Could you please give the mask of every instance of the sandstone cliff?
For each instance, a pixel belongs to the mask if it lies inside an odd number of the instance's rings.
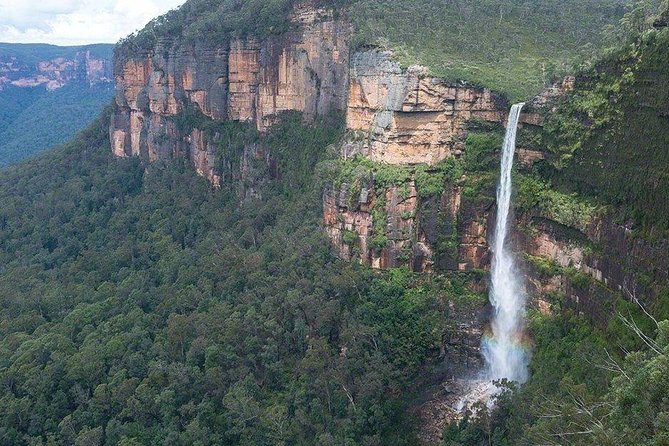
[[[220,174],[215,172],[217,137],[195,128],[177,128],[176,119],[193,107],[210,119],[216,121],[232,120],[255,123],[258,130],[265,131],[282,111],[301,111],[307,119],[345,108],[348,67],[350,27],[345,22],[335,19],[332,11],[314,8],[308,5],[297,5],[291,16],[292,29],[285,34],[260,41],[253,38],[237,39],[220,46],[202,43],[191,46],[182,46],[178,39],[161,41],[150,51],[116,61],[114,74],[118,86],[113,121],[110,129],[113,152],[118,156],[140,156],[151,161],[179,156],[189,156],[198,172],[215,184],[220,182]]]
[[[487,198],[473,200],[463,195],[463,189],[470,186],[471,179],[450,182],[438,197],[422,197],[413,176],[402,185],[394,185],[380,190],[373,177],[357,186],[347,183],[325,189],[323,196],[324,220],[329,237],[341,258],[354,259],[375,268],[406,266],[416,271],[485,269],[489,267],[489,224],[494,216],[494,178],[489,180]],[[462,84],[454,84],[430,77],[419,66],[403,70],[384,52],[369,51],[352,55],[347,110],[347,127],[352,136],[340,147],[343,160],[360,156],[384,165],[412,166],[422,164],[433,165],[450,158],[459,159],[467,151],[466,138],[471,129],[482,122],[502,127],[505,122],[508,103],[502,98],[487,90]],[[666,272],[669,268],[659,251],[666,248],[635,237],[630,229],[615,222],[603,212],[567,226],[548,215],[533,213],[518,216],[518,230],[514,236],[519,258],[527,255],[545,259],[563,270],[562,276],[541,277],[530,262],[525,267],[530,277],[529,289],[530,295],[565,294],[570,303],[591,316],[605,315],[618,294],[633,300],[642,295],[654,296],[659,290],[643,285],[638,271],[656,271],[662,278],[662,283],[669,281]],[[554,102],[574,88],[575,78],[568,77],[544,91],[530,102],[521,118],[521,125],[540,131],[543,113],[552,111]],[[518,168],[527,171],[546,157],[542,147],[524,146],[522,140],[517,150]],[[373,243],[380,231],[387,240],[383,246]],[[539,298],[534,303],[549,312],[549,304]],[[443,239],[449,239],[450,247],[444,251]],[[568,271],[582,273],[578,278],[571,277]],[[351,191],[357,194],[352,200]]]
[[[300,111],[306,120],[335,111],[345,111],[348,136],[339,148],[342,160],[361,158],[382,166],[398,166],[408,169],[406,179],[392,185],[380,184],[373,174],[354,183],[328,184],[323,193],[324,226],[339,256],[379,268],[407,266],[416,271],[481,269],[489,266],[488,224],[494,212],[494,179],[483,177],[483,192],[471,198],[472,178],[451,178],[437,195],[423,193],[415,166],[428,166],[422,172],[432,176],[444,162],[466,156],[468,135],[478,127],[503,129],[510,103],[503,96],[477,86],[435,78],[418,66],[402,68],[387,51],[369,49],[351,53],[352,26],[340,15],[306,1],[293,7],[288,32],[259,40],[251,37],[229,39],[225,44],[185,44],[177,37],[159,39],[153,47],[115,60],[114,76],[118,86],[110,134],[113,151],[116,156],[140,156],[148,161],[177,157],[189,158],[198,173],[217,185],[226,178],[221,166],[232,164],[220,155],[220,135],[205,128],[200,115],[213,122],[235,121],[253,123],[259,132],[266,131],[283,111]],[[657,249],[633,238],[625,227],[601,215],[581,227],[568,228],[569,237],[554,229],[562,224],[544,215],[522,216],[525,232],[515,235],[521,251],[554,261],[558,266],[582,271],[603,285],[633,295],[639,286],[630,271],[642,264],[644,268],[667,270],[652,254]],[[521,125],[539,129],[544,114],[555,100],[574,88],[576,80],[569,76],[531,100],[521,118]],[[104,79],[105,64],[85,55],[72,62],[57,60],[39,65],[43,72],[57,73],[53,81],[84,71],[91,82]],[[546,156],[541,148],[520,144],[517,153],[520,169],[529,169]],[[248,160],[255,158],[271,163],[271,156],[261,147],[245,147],[237,165],[248,171]],[[614,256],[630,251],[630,264],[621,266]],[[604,255],[592,253],[591,245],[603,246]],[[16,71],[14,65],[5,63],[3,74]]]
[[[404,70],[392,60],[389,52],[368,51],[354,54],[352,58],[347,109],[347,129],[363,132],[364,138],[354,149],[374,161],[392,164],[416,164],[421,163],[434,164],[450,156],[456,156],[462,152],[467,122],[474,119],[496,122],[503,122],[509,104],[504,98],[485,89],[449,82],[429,76],[422,67],[414,67]]]
[[[605,213],[592,218],[582,229],[566,226],[540,216],[526,216],[519,222],[522,231],[517,234],[517,246],[522,253],[551,261],[558,268],[550,275],[537,270],[531,261],[526,267],[530,278],[529,293],[534,296],[559,294],[568,298],[564,303],[601,324],[608,324],[617,298],[622,297],[633,302],[648,306],[657,299],[669,283],[669,263],[665,255],[668,248],[666,240],[651,241],[635,236],[630,228],[614,221]]]
[[[220,136],[194,124],[183,126],[184,117],[194,110],[215,122],[228,120],[253,123],[260,132],[267,130],[282,111],[299,111],[307,119],[337,110],[345,112],[349,137],[340,146],[341,159],[361,157],[383,165],[410,166],[421,165],[433,166],[449,159],[459,159],[467,150],[465,141],[472,128],[482,124],[503,129],[509,105],[506,99],[485,88],[433,78],[420,67],[402,68],[387,51],[369,50],[349,54],[350,25],[327,10],[300,3],[290,17],[293,27],[288,33],[260,41],[252,38],[233,40],[222,46],[203,45],[182,46],[177,39],[163,39],[152,50],[116,61],[114,74],[117,84],[114,116],[110,131],[113,151],[116,156],[140,156],[149,161],[177,157],[188,157],[198,173],[218,186],[224,178],[220,166],[228,161],[219,159]],[[489,267],[488,226],[494,212],[494,180],[487,185],[490,198],[473,200],[462,195],[469,179],[450,182],[438,196],[423,197],[414,174],[403,183],[380,188],[373,175],[360,184],[328,185],[323,192],[324,228],[340,257],[380,268],[407,266],[416,271],[481,269]],[[573,240],[560,240],[548,219],[546,224],[532,224],[533,236],[517,234],[518,245],[529,254],[551,259],[561,266],[572,267],[618,289],[635,288],[625,270],[606,258],[594,256]],[[603,219],[586,228],[578,228],[583,239],[624,249],[640,242],[626,241],[624,230]],[[522,125],[534,127],[542,125],[541,109],[573,87],[574,78],[567,78],[536,97],[521,118]],[[520,146],[517,152],[521,168],[527,169],[545,157],[540,148]],[[251,158],[270,159],[262,147],[246,147],[239,165],[244,171]],[[562,292],[568,291],[569,283],[559,285]]]
[[[401,68],[388,52],[372,50],[353,54],[351,58],[346,121],[351,138],[342,145],[341,156],[345,159],[360,156],[384,165],[409,166],[421,164],[431,166],[450,158],[460,158],[466,149],[465,140],[471,127],[480,123],[501,127],[505,122],[509,105],[505,98],[489,90],[462,83],[455,83],[432,77],[421,67]],[[344,184],[342,189],[330,188],[324,192],[324,211],[326,228],[334,246],[343,258],[357,257],[361,262],[377,268],[408,266],[416,271],[430,271],[438,264],[439,269],[466,270],[483,267],[487,262],[486,225],[492,203],[463,203],[460,186],[453,185],[442,194],[427,201],[418,198],[415,184],[412,180],[403,186],[409,192],[400,197],[396,186],[381,192],[383,205],[382,212],[373,212],[377,199],[374,192],[378,189],[373,180],[362,189],[359,199],[352,203],[347,194],[352,185]],[[437,240],[445,231],[458,239],[454,252],[440,258],[434,253]],[[381,229],[388,240],[387,247],[373,247],[369,242]],[[539,113],[525,113],[522,118],[523,123],[535,125],[541,121]],[[355,243],[345,243],[344,234],[357,234]],[[386,221],[374,222],[375,216]],[[530,154],[523,159],[531,163]]]
[[[447,159],[462,157],[470,127],[482,122],[502,128],[510,105],[504,97],[484,88],[433,78],[421,67],[402,68],[387,51],[367,50],[350,54],[351,26],[331,11],[299,3],[291,14],[292,29],[285,34],[260,41],[252,38],[235,39],[220,47],[202,43],[183,47],[178,39],[162,39],[150,50],[115,60],[116,100],[110,135],[115,156],[139,156],[150,162],[175,157],[189,157],[197,172],[219,186],[223,176],[219,166],[228,162],[219,155],[220,139],[218,133],[204,130],[199,122],[192,123],[193,111],[217,123],[227,120],[254,123],[259,132],[267,129],[282,111],[299,111],[307,120],[334,111],[345,111],[349,137],[341,146],[341,158],[362,157],[387,166],[435,165]],[[421,200],[414,180],[383,190],[370,178],[353,201],[348,196],[358,185],[327,186],[323,198],[325,227],[335,248],[342,258],[357,260],[379,269],[406,265],[419,272],[437,269],[469,270],[487,265],[486,225],[493,202],[474,203],[461,199],[461,186],[455,184],[438,197]],[[435,255],[435,246],[445,231],[458,240],[447,255]],[[522,121],[533,126],[540,123],[539,113],[524,113]],[[528,166],[539,155],[529,151],[524,158]],[[387,240],[383,247],[372,238]]]

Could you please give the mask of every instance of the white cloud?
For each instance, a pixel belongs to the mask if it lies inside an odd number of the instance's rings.
[[[181,4],[186,0],[0,0],[0,41],[20,43],[48,43],[62,45],[74,45],[94,43],[112,43],[142,27],[153,18]]]

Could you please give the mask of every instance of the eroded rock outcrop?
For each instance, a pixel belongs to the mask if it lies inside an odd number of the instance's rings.
[[[508,116],[509,103],[504,97],[489,90],[458,82],[450,82],[430,76],[424,68],[416,66],[403,70],[388,51],[370,50],[351,55],[346,121],[349,137],[341,148],[341,156],[345,159],[361,156],[384,165],[408,166],[421,165],[433,166],[449,158],[461,159],[467,149],[465,143],[468,134],[477,127],[502,129]],[[374,267],[407,266],[416,271],[430,271],[434,268],[465,271],[487,267],[489,263],[488,224],[494,204],[492,199],[462,199],[462,188],[469,180],[450,182],[440,197],[422,198],[418,189],[416,200],[401,203],[403,219],[392,219],[389,209],[376,209],[371,192],[358,200],[346,196],[351,184],[340,190],[327,189],[324,194],[325,225],[333,245],[343,259],[355,258]],[[567,81],[551,87],[528,106],[520,118],[521,126],[541,126],[543,122],[542,107],[571,87]],[[519,147],[518,158],[525,169],[544,158],[543,151]],[[384,195],[392,194],[397,186],[381,191],[373,179],[362,189]],[[415,183],[402,185],[403,190],[415,190]],[[383,222],[373,221],[382,217]]]
[[[329,237],[340,257],[349,260],[355,259],[366,265],[382,269],[410,265],[413,270],[427,272],[432,271],[433,263],[433,251],[418,217],[419,205],[415,183],[411,181],[404,185],[381,189],[382,197],[378,197],[372,182],[367,186],[363,186],[355,196],[351,196],[348,184],[344,184],[339,188],[329,188],[324,191],[324,223]]]
[[[347,127],[364,135],[358,146],[359,152],[375,161],[391,164],[434,164],[450,156],[455,156],[462,150],[468,122],[474,119],[502,123],[507,113],[507,100],[489,90],[446,81],[427,75],[426,70],[420,67],[412,67],[404,71],[398,63],[392,60],[390,53],[373,50],[354,54],[352,58],[347,110]]]
[[[421,67],[402,69],[389,52],[372,50],[351,55],[346,122],[350,136],[341,149],[342,158],[361,156],[380,164],[404,166],[419,165],[434,165],[448,158],[458,158],[464,154],[466,136],[474,123],[481,122],[502,126],[508,113],[508,101],[490,90],[461,83],[448,82],[431,76]],[[355,258],[376,268],[407,266],[416,271],[431,271],[436,265],[440,269],[466,270],[483,267],[487,258],[486,228],[489,206],[463,202],[460,187],[448,187],[439,197],[420,198],[414,181],[380,190],[372,178],[358,201],[347,196],[349,184],[341,190],[327,189],[324,194],[325,224],[333,245],[343,258]],[[374,193],[384,195],[383,206],[376,207]],[[405,200],[396,200],[398,190],[404,190]]]
[[[234,40],[222,46],[205,45],[183,46],[176,40],[163,40],[147,52],[115,61],[115,76],[117,84],[116,106],[110,134],[114,154],[118,156],[141,156],[150,161],[178,156],[189,156],[198,171],[214,183],[220,182],[220,175],[215,172],[215,135],[193,130],[194,126],[178,126],[179,118],[195,109],[213,121],[232,120],[254,122],[260,131],[265,131],[282,111],[300,111],[307,119],[345,108],[347,91],[350,26],[343,21],[334,19],[332,11],[315,8],[308,4],[299,4],[290,18],[294,28],[285,34],[261,41],[251,38]]]
[[[532,100],[532,106],[536,108],[546,107],[554,102],[558,98],[573,90],[577,79],[573,76],[566,76],[560,81],[555,83],[543,91]]]

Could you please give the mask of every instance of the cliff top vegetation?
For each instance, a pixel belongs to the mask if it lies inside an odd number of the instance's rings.
[[[356,47],[377,46],[393,50],[403,65],[420,64],[429,68],[431,74],[453,80],[464,80],[502,92],[514,100],[533,96],[557,76],[572,71],[600,54],[617,37],[621,19],[627,17],[626,27],[637,27],[656,11],[659,0],[642,0],[630,5],[624,0],[526,0],[520,1],[498,0],[465,1],[403,0],[322,0],[316,4],[327,6],[344,15],[354,24],[356,31],[355,43]],[[151,21],[143,30],[122,40],[117,48],[117,56],[121,58],[148,51],[161,39],[178,37],[181,44],[224,44],[231,39],[252,36],[260,38],[281,34],[290,29],[289,14],[295,0],[190,0],[181,7]]]

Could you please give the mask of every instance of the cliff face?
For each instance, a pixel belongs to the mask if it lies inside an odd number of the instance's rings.
[[[608,324],[616,299],[620,296],[631,301],[649,305],[656,300],[669,284],[669,262],[666,255],[668,247],[666,240],[649,241],[634,235],[630,228],[615,222],[605,214],[593,218],[582,227],[569,227],[548,219],[536,216],[520,219],[521,231],[516,236],[517,247],[524,253],[551,260],[556,266],[579,272],[581,278],[568,275],[561,277],[551,275],[547,277],[528,266],[530,294],[536,296],[559,292],[569,298],[565,303],[602,324]]]
[[[302,5],[296,8],[290,18],[294,28],[284,35],[261,41],[253,39],[235,40],[223,46],[197,45],[190,47],[181,46],[178,41],[163,41],[147,53],[116,61],[115,76],[118,85],[114,118],[110,129],[113,151],[116,156],[141,156],[150,161],[179,156],[189,156],[197,170],[216,185],[221,179],[215,171],[216,137],[197,130],[179,128],[176,123],[178,117],[193,107],[210,119],[217,121],[231,120],[255,123],[258,130],[265,131],[282,111],[302,111],[306,119],[345,108],[350,26],[334,18],[332,12]]]
[[[412,180],[405,188],[394,186],[382,191],[382,196],[378,198],[372,183],[362,189],[356,204],[351,207],[347,183],[338,190],[333,188],[326,189],[323,196],[324,214],[324,222],[331,241],[341,258],[348,260],[355,259],[370,266],[383,269],[413,264],[413,269],[420,271],[431,271],[433,266],[432,249],[426,239],[425,231],[420,226],[420,221],[417,215],[419,201],[417,196],[415,184]],[[375,225],[373,209],[377,208],[377,202],[381,202],[379,215],[383,215],[382,231],[387,240],[387,246],[377,250],[373,245],[372,239],[379,230]],[[347,234],[354,234],[354,241],[347,240]]]
[[[429,76],[423,68],[416,66],[405,69],[391,59],[391,53],[373,50],[356,53],[351,56],[346,122],[350,137],[341,147],[341,158],[363,157],[376,163],[407,168],[418,164],[434,166],[447,159],[460,159],[466,151],[465,139],[476,126],[503,128],[510,106],[505,98],[489,90],[462,83],[455,83]],[[325,223],[330,239],[342,258],[356,258],[362,263],[377,268],[407,266],[416,271],[430,271],[435,268],[465,271],[486,266],[488,261],[487,227],[494,201],[462,199],[462,184],[451,184],[438,197],[422,198],[413,178],[400,187],[394,186],[381,191],[373,178],[362,188],[359,199],[349,199],[351,184],[325,190],[323,199]],[[551,88],[536,99],[537,104],[521,115],[521,125],[540,126],[543,120],[537,109],[569,88],[569,83]],[[544,156],[540,152],[521,148],[519,157],[524,167],[529,168]],[[387,240],[383,247],[369,241],[380,237]]]
[[[373,181],[361,191],[359,200],[353,204],[349,198],[349,184],[342,185],[340,189],[328,188],[323,193],[324,222],[331,241],[341,258],[359,261],[374,268],[381,269],[404,266],[418,272],[431,272],[436,269],[466,271],[487,267],[489,259],[487,235],[488,220],[491,216],[492,202],[479,203],[463,200],[460,186],[447,187],[440,196],[423,199],[418,195],[414,179],[401,186],[392,186],[382,190],[380,200]],[[387,242],[382,246],[375,245],[373,240],[380,235]],[[442,243],[449,243],[449,248],[444,252]]]
[[[422,197],[414,175],[403,184],[380,189],[373,176],[360,188],[359,195],[351,199],[351,190],[358,191],[351,183],[325,189],[323,194],[324,220],[329,237],[340,256],[378,268],[405,266],[415,271],[488,269],[490,260],[489,247],[491,225],[495,210],[494,181],[489,184],[488,198],[474,200],[462,191],[471,186],[471,179],[464,178],[449,185],[438,196]],[[347,126],[352,136],[340,147],[343,160],[361,156],[383,165],[409,166],[420,164],[434,165],[448,158],[459,159],[467,153],[466,138],[474,126],[505,125],[508,104],[492,92],[465,85],[455,85],[427,76],[420,68],[414,67],[404,70],[390,60],[387,53],[373,51],[352,55],[347,112]],[[633,300],[640,296],[656,297],[663,287],[644,285],[644,271],[649,272],[663,284],[669,283],[669,266],[662,252],[667,243],[654,244],[633,235],[631,229],[614,221],[605,212],[566,226],[549,215],[533,212],[528,215],[519,215],[514,240],[520,259],[525,254],[545,259],[565,271],[561,276],[543,277],[528,261],[525,265],[529,278],[528,290],[532,296],[559,293],[567,296],[570,304],[596,319],[606,321],[618,293]],[[544,113],[551,111],[556,99],[574,89],[575,78],[568,77],[544,91],[530,102],[521,118],[521,125],[540,132]],[[525,146],[521,139],[516,154],[520,171],[528,171],[547,156],[541,147]],[[534,302],[543,311],[550,311],[549,303],[537,298]],[[569,275],[567,270],[581,273],[580,280]],[[382,246],[375,242],[380,234],[386,240]]]
[[[407,168],[416,165],[435,166],[447,159],[459,159],[465,155],[467,136],[475,126],[504,127],[509,106],[508,101],[490,90],[431,77],[420,67],[401,68],[386,51],[371,50],[349,54],[350,24],[335,18],[331,11],[298,4],[291,16],[292,30],[281,36],[260,41],[253,39],[234,40],[220,47],[201,44],[182,47],[177,40],[163,40],[148,52],[116,61],[114,74],[117,84],[114,115],[110,131],[113,150],[116,156],[140,156],[148,161],[178,157],[188,157],[198,173],[217,185],[226,179],[219,167],[227,162],[219,156],[220,135],[198,127],[198,122],[185,125],[194,110],[213,121],[229,120],[254,123],[259,132],[265,131],[282,111],[299,111],[308,119],[337,110],[345,111],[348,137],[340,146],[342,160],[361,157],[376,163]],[[324,225],[333,246],[342,258],[381,268],[406,266],[415,271],[482,269],[489,267],[489,223],[494,214],[494,188],[486,199],[472,199],[463,193],[470,180],[463,178],[450,184],[436,196],[422,197],[415,172],[402,184],[381,187],[373,175],[361,184],[328,185],[323,192]],[[560,236],[553,228],[556,222],[540,224],[528,220],[533,235],[516,234],[519,250],[552,260],[562,267],[575,267],[607,286],[623,289],[636,287],[626,268],[601,256],[594,256],[585,246]],[[613,252],[637,252],[639,261],[655,265],[648,248],[628,239],[624,229],[605,219],[577,229],[582,239],[612,247]],[[567,78],[536,97],[521,118],[521,125],[536,127],[542,124],[540,109],[574,87],[574,78]],[[520,145],[517,154],[520,166],[526,170],[545,157],[541,150]],[[246,147],[240,164],[242,177],[251,158],[271,160],[261,147]],[[547,284],[535,279],[536,290],[550,286],[574,293],[568,282]]]
[[[411,67],[407,70],[402,70],[398,63],[391,60],[391,54],[387,52],[367,51],[352,56],[347,109],[347,128],[364,133],[364,139],[354,147],[349,147],[377,162],[402,165],[423,163],[434,164],[448,157],[461,154],[468,121],[475,119],[501,123],[508,107],[507,101],[489,90],[451,83],[427,75],[422,67]]]
[[[91,86],[103,83],[109,83],[113,82],[112,71],[112,60],[96,56],[89,50],[83,49],[71,55],[60,56],[42,60],[30,61],[15,54],[5,54],[0,50],[0,90],[8,86],[21,87],[36,87],[43,86],[50,91],[56,90],[72,82],[84,82]]]
[[[292,30],[284,35],[260,41],[254,39],[234,40],[220,47],[207,45],[183,46],[176,40],[164,40],[145,53],[115,60],[117,91],[110,135],[114,154],[118,156],[140,156],[148,161],[178,157],[189,158],[197,171],[217,186],[222,182],[219,166],[227,161],[218,157],[219,135],[185,123],[193,110],[215,121],[231,120],[254,123],[259,132],[265,131],[282,111],[299,111],[308,119],[336,110],[345,111],[349,138],[341,146],[341,158],[362,157],[385,165],[410,166],[418,164],[435,165],[449,158],[462,158],[469,128],[477,123],[500,126],[505,122],[509,104],[503,97],[488,90],[461,83],[448,82],[428,75],[422,67],[401,68],[388,52],[373,50],[349,54],[350,25],[334,17],[333,12],[300,3],[291,14]],[[418,196],[414,179],[395,187],[379,188],[372,177],[352,201],[349,196],[355,185],[328,186],[323,194],[324,223],[333,245],[342,258],[355,259],[378,269],[406,265],[417,271],[431,271],[436,265],[441,269],[466,270],[483,267],[487,261],[486,227],[492,202],[474,203],[461,199],[461,186],[452,187],[439,196],[426,201]],[[435,247],[446,231],[452,239],[448,254],[435,254]],[[538,125],[540,117],[535,113],[523,114],[522,122]],[[526,157],[532,163],[532,155]]]
[[[508,101],[487,89],[451,82],[428,76],[422,67],[401,68],[388,53],[375,50],[352,54],[346,113],[347,128],[352,136],[341,146],[341,156],[345,159],[360,156],[384,165],[407,166],[421,164],[434,165],[449,158],[460,158],[465,150],[465,140],[471,126],[477,123],[502,126],[508,112]],[[419,199],[414,178],[400,187],[395,186],[380,191],[372,178],[354,202],[348,198],[351,184],[344,184],[340,189],[330,188],[323,193],[325,224],[332,243],[343,258],[356,257],[363,263],[376,268],[407,266],[416,271],[431,271],[436,265],[443,269],[466,270],[483,267],[487,258],[486,231],[489,204],[463,202],[459,186],[448,187],[440,196],[425,200]],[[443,236],[455,239],[448,254],[435,255],[435,246]],[[372,246],[371,239],[380,236],[388,241],[384,246]],[[536,122],[540,120],[537,114],[524,114],[523,122]],[[382,210],[375,204],[381,195]]]

